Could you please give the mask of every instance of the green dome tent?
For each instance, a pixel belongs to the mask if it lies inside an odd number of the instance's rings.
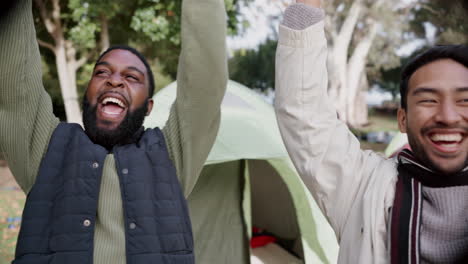
[[[195,253],[198,263],[231,263],[227,257],[224,261],[221,256],[229,255],[229,252],[219,252],[224,244],[227,248],[241,246],[247,251],[252,225],[264,229],[278,237],[282,242],[283,247],[307,263],[336,263],[338,251],[338,247],[334,233],[294,169],[283,144],[280,136],[272,106],[267,103],[253,91],[238,83],[229,80],[227,91],[222,103],[222,118],[219,133],[198,181],[188,200],[195,240],[204,242],[195,244]],[[176,83],[174,82],[155,94],[153,112],[145,120],[145,127],[163,127],[169,115],[170,107],[176,98]],[[208,208],[202,203],[208,199],[219,201],[218,208],[230,209],[230,216],[223,219],[210,219],[220,217],[213,213],[217,208]],[[238,224],[242,227],[228,237],[216,235],[211,239],[206,233],[218,234]],[[216,224],[206,224],[207,217]],[[252,263],[278,263],[276,262],[256,262],[252,258]],[[260,248],[259,255],[263,254]]]

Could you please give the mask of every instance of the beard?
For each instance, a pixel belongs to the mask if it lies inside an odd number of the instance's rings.
[[[455,173],[462,170],[468,166],[468,159],[454,167],[448,172],[443,169],[438,163],[433,161],[428,154],[424,144],[419,141],[415,135],[417,134],[409,128],[407,123],[407,132],[408,142],[416,159],[428,168],[432,170],[440,173],[446,175]],[[436,125],[422,128],[420,134],[424,134],[431,129],[436,128],[448,128],[445,126]],[[463,127],[464,130],[468,131],[468,127]]]
[[[420,142],[413,137],[412,138],[412,133],[407,133],[408,143],[410,146],[414,156],[420,162],[428,168],[432,170],[439,171],[440,171],[440,167],[439,169],[436,164],[433,163],[427,154],[424,147],[423,146]]]
[[[98,144],[104,147],[108,150],[111,150],[114,146],[127,144],[135,142],[138,138],[137,132],[141,129],[148,109],[148,100],[143,105],[132,112],[129,110],[120,124],[114,129],[106,129],[98,128],[96,118],[97,104],[92,106],[84,95],[83,106],[83,121],[85,132],[92,141],[96,144]]]

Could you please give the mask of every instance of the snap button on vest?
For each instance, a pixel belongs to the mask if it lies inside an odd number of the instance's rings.
[[[98,162],[94,162],[92,165],[93,168],[96,169],[99,167],[99,163]]]
[[[132,223],[129,224],[129,228],[131,229],[135,229],[136,228],[136,224],[132,222]]]
[[[83,225],[86,227],[89,227],[91,225],[91,221],[88,219],[87,219],[83,221]]]
[[[123,169],[122,170],[123,175],[124,174],[128,174],[128,170],[129,169],[125,168]]]

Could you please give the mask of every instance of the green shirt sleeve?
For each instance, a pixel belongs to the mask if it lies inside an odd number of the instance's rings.
[[[169,118],[163,130],[171,157],[175,165],[180,182],[186,197],[191,193],[197,181],[202,168],[211,149],[218,132],[220,121],[220,105],[226,89],[228,75],[227,66],[226,35],[226,14],[223,0],[184,0],[182,7],[182,48],[179,60],[177,80],[178,84],[176,100],[172,106]]]
[[[51,99],[44,89],[42,81],[41,61],[37,43],[32,14],[31,0],[22,1],[16,1],[15,7],[0,20],[0,146],[0,150],[6,159],[15,178],[25,193],[29,192],[35,181],[41,160],[47,148],[48,142],[52,133],[60,121],[53,115]]]

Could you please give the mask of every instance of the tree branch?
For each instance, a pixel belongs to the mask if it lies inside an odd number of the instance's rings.
[[[85,56],[81,56],[80,59],[77,60],[75,66],[76,70],[77,70],[85,64],[88,60],[90,56],[89,55],[89,54]]]
[[[46,48],[50,49],[55,54],[56,51],[55,46],[54,46],[51,44],[46,42],[39,39],[37,39],[38,44],[43,47]]]
[[[52,17],[54,20],[56,24],[60,24],[60,15],[61,11],[60,7],[59,0],[52,0],[53,9],[52,12]]]
[[[424,9],[425,9],[431,13],[435,15],[439,14],[438,13],[438,12],[428,5],[426,4],[421,5],[421,8]]]
[[[77,60],[76,59],[75,66],[75,70],[77,70],[81,67],[88,61],[92,58],[95,53],[96,52],[89,52],[83,55]]]
[[[37,6],[39,9],[40,16],[43,21],[46,28],[49,34],[55,39],[55,37],[54,33],[56,29],[56,25],[52,22],[50,15],[47,11],[45,4],[46,3],[42,0],[35,0],[35,2]]]

